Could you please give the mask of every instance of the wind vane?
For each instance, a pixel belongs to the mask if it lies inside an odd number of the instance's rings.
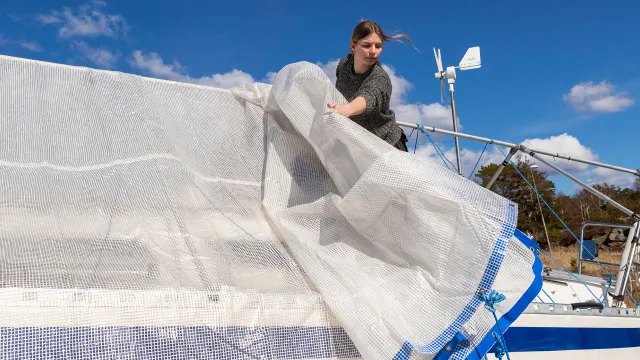
[[[481,67],[480,48],[481,47],[477,46],[468,49],[458,66],[448,66],[445,71],[443,70],[442,59],[440,49],[433,48],[435,58],[438,71],[435,73],[435,77],[441,81],[441,102],[443,102],[444,80],[446,78],[449,85],[449,91],[451,100],[451,104],[453,123],[453,131],[458,133],[458,128],[454,95],[454,85],[456,78],[456,68],[460,70],[469,70],[479,68]],[[459,141],[458,137],[455,137],[455,144],[458,173],[462,176],[462,171],[460,155]]]

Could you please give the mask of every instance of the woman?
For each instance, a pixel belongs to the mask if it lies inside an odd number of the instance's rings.
[[[339,104],[331,103],[327,106],[340,114],[351,119],[384,140],[402,151],[408,151],[406,144],[407,138],[403,131],[396,123],[394,111],[389,108],[392,89],[390,77],[378,62],[382,49],[383,42],[401,38],[405,38],[413,45],[408,37],[403,34],[391,36],[386,35],[374,21],[361,21],[353,30],[349,53],[340,60],[336,70],[336,87],[349,102],[348,104]]]

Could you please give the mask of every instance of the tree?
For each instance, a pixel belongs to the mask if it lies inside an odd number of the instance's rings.
[[[563,235],[561,226],[543,202],[544,199],[553,209],[556,197],[556,188],[554,183],[548,179],[547,174],[536,169],[532,169],[528,161],[517,161],[517,170],[511,165],[506,166],[496,180],[491,189],[498,194],[518,204],[518,228],[523,231],[531,233],[542,246],[546,246],[546,239],[542,222],[540,209],[533,186],[532,173],[535,180],[535,187],[543,200],[540,200],[548,231],[555,229],[555,233],[549,232],[551,242],[558,242],[563,239]],[[498,168],[498,164],[490,164],[480,168],[476,175],[481,185],[485,187]],[[529,184],[522,179],[524,175]]]
[[[516,161],[518,171],[511,165],[506,166],[490,190],[518,204],[519,213],[518,218],[518,228],[523,231],[531,233],[536,240],[545,248],[546,240],[540,214],[540,210],[533,190],[532,173],[535,179],[535,185],[544,200],[556,213],[562,222],[541,202],[549,236],[551,243],[567,246],[575,243],[576,239],[567,228],[579,237],[580,228],[584,222],[593,221],[620,224],[628,224],[633,223],[633,219],[611,205],[605,206],[602,200],[583,188],[571,195],[557,194],[555,184],[549,180],[546,173],[530,168],[530,164],[526,161]],[[625,188],[605,183],[593,185],[594,188],[635,213],[640,213],[640,177],[634,181],[633,187]],[[498,168],[498,164],[490,164],[480,168],[476,175],[476,181],[485,187]],[[583,239],[589,239],[609,232],[612,228],[587,227]],[[522,175],[526,178],[531,187],[523,180]]]

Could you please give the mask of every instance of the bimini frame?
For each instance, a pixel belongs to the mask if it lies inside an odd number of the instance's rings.
[[[627,283],[631,274],[633,263],[633,259],[640,236],[640,214],[636,213],[616,202],[609,197],[560,168],[556,165],[542,158],[541,155],[545,155],[600,167],[631,174],[640,177],[640,171],[589,160],[577,158],[547,151],[528,148],[521,144],[516,144],[452,131],[403,122],[397,122],[398,125],[409,128],[452,136],[481,142],[490,143],[511,148],[510,151],[493,175],[486,187],[490,189],[506,165],[508,165],[512,157],[519,151],[532,157],[568,178],[599,198],[606,204],[610,204],[629,216],[636,220],[627,239],[625,247],[619,266],[619,273],[623,275],[616,283],[616,287],[612,296],[620,303],[624,297]]]

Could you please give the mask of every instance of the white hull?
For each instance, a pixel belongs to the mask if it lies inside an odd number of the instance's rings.
[[[556,271],[545,271],[543,289],[533,303],[529,305],[526,311],[516,320],[505,334],[507,345],[512,360],[544,359],[548,360],[561,359],[584,360],[617,358],[632,359],[640,359],[640,311],[633,309],[611,307],[611,297],[603,296],[615,286],[615,282],[611,284],[604,279]],[[594,295],[604,302],[605,307],[601,310],[594,300]],[[594,302],[591,308],[584,303]],[[496,357],[488,355],[489,360]],[[578,304],[575,309],[571,304]]]
[[[640,315],[637,310],[625,310],[619,314],[617,309],[606,309],[602,313],[598,310],[563,311],[564,306],[556,306],[553,314],[548,314],[546,309],[536,313],[532,304],[527,311],[517,319],[505,335],[512,359],[541,359],[543,354],[545,359],[569,359],[580,360],[609,358],[609,356],[623,356],[627,359],[640,359]]]

